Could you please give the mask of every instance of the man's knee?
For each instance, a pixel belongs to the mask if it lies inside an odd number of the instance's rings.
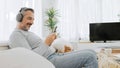
[[[97,57],[96,53],[94,53],[90,51],[86,53],[86,55],[88,58],[89,59],[96,60],[97,58]]]
[[[85,67],[92,66],[95,68],[98,68],[98,62],[96,56],[91,53],[87,55],[89,56],[88,57],[86,61]]]

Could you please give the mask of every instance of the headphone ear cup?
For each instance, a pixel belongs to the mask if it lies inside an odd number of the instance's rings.
[[[16,17],[17,22],[22,22],[23,16],[21,13],[18,13]]]

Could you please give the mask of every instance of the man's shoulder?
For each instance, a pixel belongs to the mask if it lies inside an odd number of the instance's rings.
[[[18,29],[16,29],[11,33],[10,37],[19,36],[20,37],[24,35],[25,35],[25,33]]]
[[[21,35],[20,31],[13,31],[10,36],[10,37],[19,36]]]
[[[16,34],[21,32],[14,30],[11,34],[11,35]]]

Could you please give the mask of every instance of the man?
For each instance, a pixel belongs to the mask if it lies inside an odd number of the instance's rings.
[[[56,36],[55,35],[55,34],[50,35],[45,41],[44,43],[38,36],[33,33],[29,31],[28,31],[32,24],[33,24],[34,18],[34,10],[31,8],[21,8],[21,9],[18,14],[16,18],[18,22],[18,24],[16,28],[13,32],[10,37],[10,43],[9,41],[10,48],[21,47],[22,47],[32,50],[40,55],[41,55],[50,61],[54,64],[56,68],[82,68],[84,66],[86,68],[98,68],[98,64],[96,54],[94,51],[90,50],[75,51],[67,53],[55,53],[55,51],[50,49],[49,45],[53,42]]]

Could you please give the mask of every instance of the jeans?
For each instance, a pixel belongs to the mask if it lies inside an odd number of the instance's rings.
[[[83,68],[81,67],[88,68],[98,68],[98,63],[97,59],[96,52],[95,52],[92,50],[85,49],[87,50],[82,50],[76,51],[65,53],[55,53],[48,57],[48,60],[54,64],[56,68]]]

